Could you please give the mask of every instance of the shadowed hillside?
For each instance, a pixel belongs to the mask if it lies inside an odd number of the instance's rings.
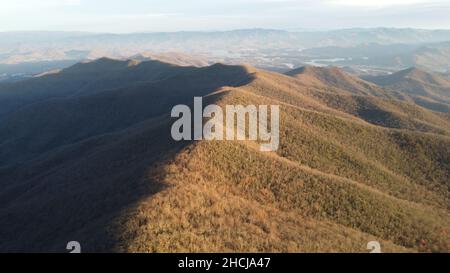
[[[96,67],[107,59],[88,64],[79,64],[60,73],[15,87],[25,96],[29,84],[44,91],[47,81],[64,82],[68,74],[86,71],[100,76],[83,86],[71,77],[74,88],[59,96],[56,88],[35,101],[30,99],[0,116],[0,220],[3,224],[0,234],[0,251],[64,251],[67,241],[79,240],[84,251],[150,252],[261,251],[286,252],[366,252],[367,241],[379,240],[384,252],[450,252],[448,191],[450,178],[450,122],[448,117],[408,102],[393,99],[380,88],[335,69],[309,68],[283,75],[244,66],[177,67],[155,62],[129,63]],[[280,150],[267,153],[260,152],[258,143],[250,141],[220,141],[174,142],[170,136],[170,111],[175,104],[191,104],[194,96],[204,96],[204,103],[229,104],[280,105]],[[0,91],[4,103],[16,100],[6,91]],[[150,70],[154,65],[164,68],[158,77]],[[124,79],[116,89],[111,86],[118,76]],[[137,78],[135,70],[139,65],[143,76]]]
[[[394,97],[411,102],[414,102],[426,108],[436,111],[449,113],[450,111],[449,105],[450,101],[450,81],[442,75],[428,73],[416,68],[410,68],[387,76],[367,77],[366,79],[379,85],[384,87],[392,93]]]
[[[169,64],[156,61],[141,62],[137,61],[123,61],[104,58],[90,62],[77,64],[56,73],[14,83],[0,85],[0,117],[5,114],[13,111],[25,106],[50,99],[76,97],[84,95],[88,95],[110,89],[115,89],[132,86],[144,82],[151,82],[174,76],[178,74],[193,69],[188,67],[179,67]]]
[[[136,64],[130,67],[128,62],[124,62],[102,59],[95,62],[76,65],[51,78],[42,79],[47,81],[44,86],[55,81],[64,82],[68,75],[79,74],[80,77],[99,75],[94,81],[64,97],[60,97],[59,92],[54,96],[45,88],[47,99],[39,99],[20,108],[15,111],[0,118],[0,164],[12,163],[31,158],[64,145],[70,144],[90,137],[124,129],[139,122],[165,114],[176,104],[189,104],[194,96],[200,96],[210,93],[223,86],[232,86],[248,82],[252,78],[243,67],[216,65],[204,68],[181,68],[158,62],[152,62]],[[39,90],[41,86],[40,82],[26,82],[35,90]],[[16,100],[22,102],[21,97],[17,98],[15,93],[9,97],[5,94],[6,100]],[[116,88],[112,89],[113,83],[120,80],[120,84],[115,84]],[[136,73],[142,76],[137,78]],[[146,76],[152,74],[152,78]],[[127,71],[120,74],[122,70]]]

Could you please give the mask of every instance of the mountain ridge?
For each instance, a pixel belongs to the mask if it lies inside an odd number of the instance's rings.
[[[447,252],[449,248],[448,190],[450,153],[450,121],[437,113],[411,103],[335,87],[323,78],[320,85],[300,78],[243,66],[216,65],[200,68],[185,68],[171,67],[153,81],[128,80],[122,88],[102,89],[101,80],[109,81],[115,73],[94,79],[92,92],[79,92],[84,87],[74,88],[73,94],[84,94],[78,97],[51,98],[14,110],[0,119],[0,186],[0,219],[4,225],[0,238],[0,251],[64,252],[66,242],[77,239],[87,252],[199,252],[210,251],[249,252],[365,252],[368,241],[379,240],[385,252]],[[205,104],[230,105],[281,105],[280,150],[270,153],[261,153],[252,141],[203,141],[174,142],[169,134],[173,120],[170,116],[170,108],[179,103],[191,105],[194,96],[202,96]],[[136,67],[124,63],[125,70],[135,71]],[[41,79],[34,84],[47,86]],[[140,63],[141,67],[148,69],[152,66]],[[53,81],[55,76],[43,78]]]

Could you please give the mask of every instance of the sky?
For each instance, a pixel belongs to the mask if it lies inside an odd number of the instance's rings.
[[[257,28],[264,28],[294,30],[322,30],[361,27],[384,27],[440,29],[450,29],[450,0],[258,0],[166,0],[162,1],[150,0],[0,0],[0,31],[30,31],[34,30],[57,31],[80,31],[117,33],[183,31],[206,31]]]

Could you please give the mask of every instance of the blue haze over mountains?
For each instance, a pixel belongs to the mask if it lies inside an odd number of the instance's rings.
[[[280,30],[260,29],[208,32],[174,32],[118,34],[77,32],[0,32],[0,81],[12,81],[37,75],[41,73],[63,68],[80,61],[107,57],[123,59],[133,58],[158,59],[183,65],[205,66],[217,62],[232,64],[248,63],[257,67],[277,71],[284,71],[304,65],[326,66],[330,65],[342,67],[348,71],[359,75],[386,74],[414,66],[432,72],[447,73],[450,69],[450,30],[432,30],[387,28],[359,29],[358,28],[327,31],[299,31],[293,32]],[[178,58],[172,58],[176,52]]]

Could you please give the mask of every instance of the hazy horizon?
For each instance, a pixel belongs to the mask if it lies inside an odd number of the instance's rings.
[[[103,0],[95,1],[77,0],[46,0],[42,1],[30,0],[2,0],[3,4],[0,13],[0,32],[21,31],[75,31],[101,33],[131,33],[154,32],[199,31],[222,31],[261,28],[267,29],[321,31],[354,28],[376,28],[380,27],[393,28],[440,29],[450,29],[450,2],[442,0],[425,1],[421,0],[377,0],[356,1],[352,0],[251,0],[211,1],[199,0],[189,1],[173,0],[164,2],[151,0],[133,0],[125,7],[122,1],[115,0],[109,1]]]
[[[406,30],[415,30],[438,31],[450,31],[450,28],[426,28],[404,27],[393,27],[379,26],[377,27],[359,27],[337,28],[330,28],[316,29],[312,28],[308,29],[296,28],[288,28],[284,29],[280,28],[264,28],[260,27],[248,28],[238,28],[222,29],[200,30],[201,29],[183,30],[184,29],[169,31],[160,31],[156,30],[152,31],[134,31],[124,32],[102,31],[94,31],[72,30],[47,30],[43,29],[31,30],[20,30],[0,31],[0,33],[25,33],[29,32],[42,33],[69,33],[92,34],[115,34],[119,35],[136,34],[145,34],[168,33],[184,33],[182,32],[190,33],[188,32],[197,33],[204,33],[225,32],[258,30],[273,31],[300,32],[328,32],[346,30],[375,30],[379,29]]]

